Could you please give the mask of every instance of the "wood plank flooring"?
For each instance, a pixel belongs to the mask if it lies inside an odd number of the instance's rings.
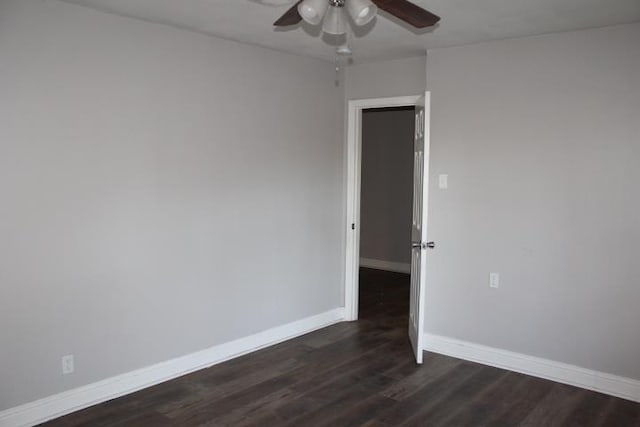
[[[640,404],[524,375],[427,352],[422,367],[414,363],[407,335],[408,293],[408,275],[361,269],[360,321],[339,324],[269,348],[49,422],[46,426],[155,426],[365,426],[370,427],[399,426],[640,426]]]

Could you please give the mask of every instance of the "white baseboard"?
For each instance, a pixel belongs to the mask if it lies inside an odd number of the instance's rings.
[[[344,308],[338,308],[249,336],[219,345],[194,353],[163,362],[48,397],[0,412],[0,427],[18,427],[35,425],[102,402],[128,394],[154,385],[278,343],[339,322],[344,320],[345,313]]]
[[[425,350],[479,363],[509,370],[566,384],[634,401],[640,403],[640,381],[632,379],[583,368],[577,366],[477,344],[446,337],[430,334],[424,334]]]
[[[360,266],[363,267],[381,270],[403,273],[410,274],[411,268],[410,263],[403,263],[372,259],[364,258],[360,258]]]

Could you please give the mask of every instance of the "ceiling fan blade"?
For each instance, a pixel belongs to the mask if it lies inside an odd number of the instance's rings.
[[[417,28],[424,28],[435,25],[440,19],[438,16],[406,0],[372,0],[378,8],[383,10]]]
[[[302,19],[297,9],[298,5],[303,0],[299,0],[272,25],[277,26],[288,26],[298,24]]]

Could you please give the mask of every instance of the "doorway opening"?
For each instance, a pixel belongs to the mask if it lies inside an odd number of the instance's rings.
[[[361,159],[359,285],[358,306],[359,318],[377,322],[398,322],[408,326],[410,274],[411,270],[411,239],[413,192],[413,169],[415,122],[415,105],[363,109],[361,119]]]
[[[358,100],[348,101],[347,172],[347,221],[345,276],[345,320],[358,320],[359,307],[361,242],[361,215],[363,168],[363,120],[370,114],[411,110],[414,122],[412,151],[413,155],[411,206],[411,239],[404,242],[411,255],[409,263],[405,262],[404,250],[399,250],[392,260],[378,260],[374,258],[363,258],[363,267],[373,267],[398,270],[405,274],[408,264],[410,277],[408,315],[408,333],[417,363],[422,363],[424,319],[424,291],[426,284],[426,248],[434,247],[432,242],[427,243],[427,218],[429,163],[429,117],[430,95],[427,91],[424,95],[414,96]],[[401,206],[397,212],[399,218],[403,216]],[[402,241],[402,230],[397,241]],[[368,231],[375,233],[376,229]],[[393,205],[389,207],[393,212]]]

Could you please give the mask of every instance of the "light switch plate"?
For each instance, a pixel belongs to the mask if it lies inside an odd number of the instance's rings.
[[[489,274],[489,286],[492,288],[499,288],[500,281],[500,277],[499,273],[493,272]]]
[[[439,188],[442,189],[447,189],[448,187],[448,175],[446,174],[441,174],[440,173],[438,183],[439,181]]]

